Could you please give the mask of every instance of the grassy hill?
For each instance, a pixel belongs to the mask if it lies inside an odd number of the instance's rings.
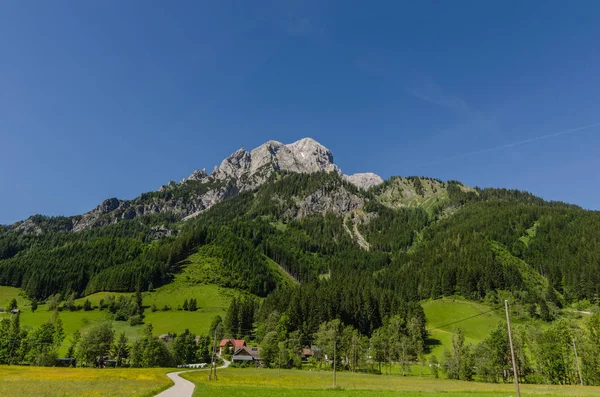
[[[181,273],[177,275],[174,282],[159,288],[152,292],[143,292],[143,303],[146,308],[144,321],[153,325],[155,333],[181,332],[187,328],[193,333],[202,334],[206,333],[212,319],[217,315],[223,316],[232,298],[239,295],[239,291],[220,287],[212,284],[197,284],[193,275],[204,265],[200,255],[195,255]],[[444,349],[451,347],[451,334],[457,327],[464,330],[467,343],[476,344],[483,340],[494,327],[502,320],[502,316],[494,311],[488,306],[458,297],[449,297],[436,300],[426,301],[422,303],[427,319],[427,326],[430,336],[429,343],[432,353],[441,359]],[[125,332],[130,340],[134,340],[141,336],[143,326],[131,326],[125,321],[112,321],[112,316],[106,311],[95,310],[89,311],[61,311],[61,316],[67,336],[79,329],[82,332],[103,321],[111,321],[117,333]],[[45,304],[40,305],[35,313],[31,313],[28,300],[21,296],[19,289],[10,287],[0,287],[0,307],[6,306],[13,297],[17,297],[22,310],[21,324],[26,327],[36,327],[47,321],[51,315]],[[81,305],[87,298],[96,307],[101,299],[105,299],[110,295],[131,295],[124,293],[100,292],[76,300],[76,304]],[[198,302],[198,309],[195,313],[176,309],[184,302],[184,299],[196,298]],[[63,344],[61,351],[65,352],[70,343],[68,337]],[[166,311],[159,310],[165,305],[171,306],[172,310]],[[160,309],[154,313],[149,309],[154,304]]]
[[[19,307],[28,306],[30,303],[29,299],[26,298],[21,289],[12,287],[4,286],[0,286],[0,308],[6,308],[12,299],[16,299]]]
[[[180,273],[176,275],[174,281],[151,292],[146,292],[142,294],[145,311],[145,322],[153,325],[155,334],[172,333],[179,333],[187,329],[196,334],[206,334],[213,318],[217,315],[223,316],[233,297],[240,294],[239,290],[225,288],[212,284],[205,284],[198,279],[203,270],[210,269],[210,263],[200,255],[194,255],[186,264]],[[114,321],[111,313],[105,310],[96,309],[89,311],[72,311],[63,310],[60,314],[67,337],[61,346],[60,353],[64,354],[70,344],[70,336],[77,330],[84,333],[93,326],[105,321],[110,321],[117,334],[123,331],[132,342],[142,336],[143,325],[131,326],[126,321]],[[24,297],[20,289],[11,287],[0,286],[0,307],[6,307],[13,298],[17,299],[21,312],[21,325],[26,328],[35,328],[46,322],[52,314],[47,308],[47,304],[40,304],[36,312],[32,313],[30,307],[30,301]],[[99,305],[100,300],[106,300],[108,296],[133,295],[130,293],[108,292],[99,292],[75,300],[76,305],[82,305],[88,298],[94,307]],[[198,310],[194,312],[179,310],[185,299],[197,299]],[[8,317],[9,313],[0,313],[0,318]],[[159,310],[154,313],[151,309],[154,304]],[[161,310],[166,304],[171,309],[166,311]]]
[[[431,349],[430,354],[434,354],[439,358],[443,357],[444,348],[451,348],[451,340],[452,334],[457,328],[461,328],[465,334],[465,341],[468,343],[476,344],[482,341],[489,333],[502,319],[501,315],[494,311],[488,306],[456,297],[447,297],[442,299],[426,301],[422,304],[427,320],[427,327],[430,336],[428,343]]]

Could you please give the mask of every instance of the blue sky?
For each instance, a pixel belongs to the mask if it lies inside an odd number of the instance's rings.
[[[371,171],[383,175],[420,175],[459,180],[471,185],[525,189],[548,199],[565,201],[600,210],[600,46],[599,1],[558,2],[548,1],[358,2],[321,0],[310,2],[278,1],[153,2],[113,1],[3,2],[0,6],[0,224],[8,224],[34,214],[71,215],[88,211],[108,197],[131,198],[204,167],[210,169],[239,147],[252,148],[271,138],[287,143],[309,135],[331,149],[344,173]]]

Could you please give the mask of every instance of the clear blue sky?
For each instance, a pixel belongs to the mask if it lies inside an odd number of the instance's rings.
[[[287,143],[309,135],[331,149],[337,163],[345,173],[371,171],[383,175],[420,175],[459,180],[471,185],[526,189],[547,199],[565,201],[600,210],[600,126],[551,136],[560,132],[600,123],[600,1],[439,1],[431,2],[269,1],[160,2],[156,1],[4,1],[0,6],[0,223],[7,224],[34,214],[71,215],[88,211],[108,197],[131,198],[204,167],[210,169],[239,147],[252,148],[271,138]]]

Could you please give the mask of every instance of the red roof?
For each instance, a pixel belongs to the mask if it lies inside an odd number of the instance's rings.
[[[241,347],[246,346],[245,341],[243,340],[227,339],[223,339],[220,343],[219,347],[224,347],[228,344],[230,343],[231,344],[235,347]]]

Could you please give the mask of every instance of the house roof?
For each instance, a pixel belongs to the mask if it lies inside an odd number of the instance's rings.
[[[239,348],[237,347],[242,347],[246,345],[244,340],[226,339],[224,339],[220,342],[219,347],[224,347],[228,344],[230,343],[234,346],[233,347]]]
[[[237,348],[232,358],[237,360],[240,359],[244,360],[244,357],[250,358],[251,357],[254,359],[258,359],[260,355],[260,348],[256,347],[242,347],[238,349]]]
[[[302,354],[306,356],[310,355],[314,355],[313,351],[312,350],[307,348],[303,348],[302,350]]]

